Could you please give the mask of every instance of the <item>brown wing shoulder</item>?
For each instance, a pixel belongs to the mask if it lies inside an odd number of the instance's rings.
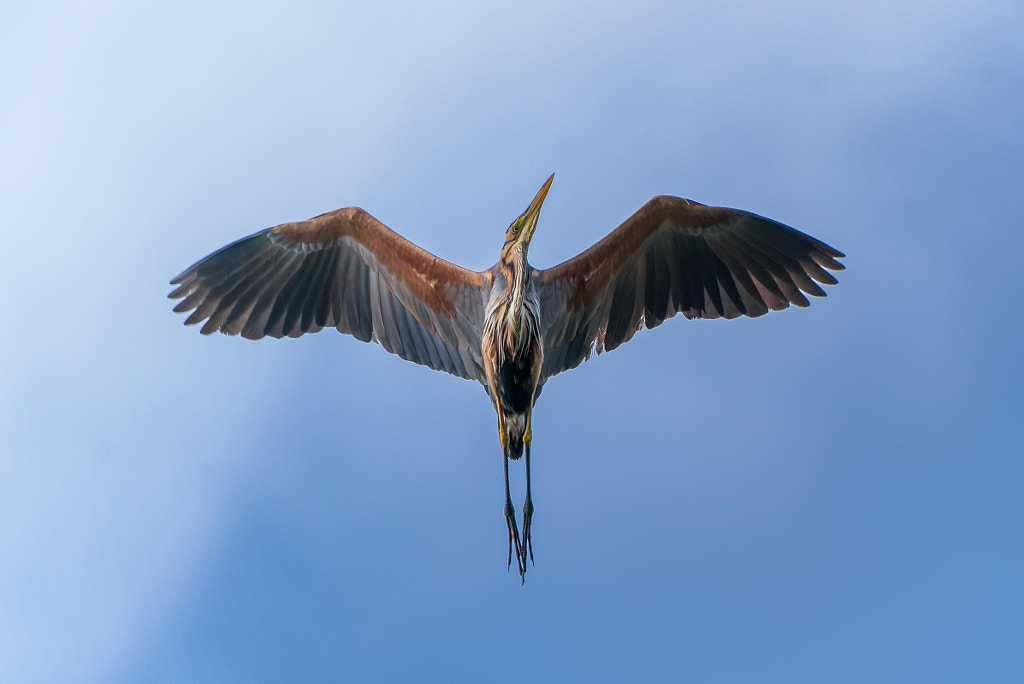
[[[727,221],[735,210],[703,205],[693,201],[671,196],[655,196],[609,234],[577,256],[552,268],[539,271],[539,285],[544,286],[557,282],[563,283],[574,294],[568,304],[572,308],[580,307],[605,287],[614,276],[656,232],[677,225],[698,236],[703,230]]]
[[[333,245],[346,238],[361,244],[387,272],[403,283],[410,293],[434,311],[450,318],[454,315],[454,299],[452,291],[462,286],[481,287],[485,275],[458,266],[438,257],[396,233],[363,209],[356,207],[347,207],[317,216],[307,221],[283,224],[270,229],[271,237],[287,244],[302,246],[309,249],[320,249]]]

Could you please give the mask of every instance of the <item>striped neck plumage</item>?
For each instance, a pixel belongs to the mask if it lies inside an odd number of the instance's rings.
[[[527,268],[524,246],[520,243],[513,248],[510,279],[511,289],[509,304],[506,308],[506,322],[514,332],[517,337],[521,337],[522,332],[523,310],[526,287]]]

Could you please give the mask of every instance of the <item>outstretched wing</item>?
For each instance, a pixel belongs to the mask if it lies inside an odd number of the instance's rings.
[[[490,274],[467,270],[436,257],[403,238],[362,210],[350,206],[301,222],[279,225],[234,242],[191,266],[170,282],[178,287],[168,297],[183,300],[173,309],[179,313],[195,309],[185,324],[205,323],[200,331],[205,335],[217,331],[249,338],[297,336],[332,326],[365,342],[377,341],[388,351],[410,361],[469,379],[483,380],[480,338]]]
[[[580,255],[557,266],[534,274],[541,302],[545,357],[542,379],[575,367],[596,351],[612,350],[632,338],[642,325],[652,328],[680,312],[688,318],[734,318],[742,315],[754,317],[795,304],[804,307],[810,305],[803,293],[826,296],[817,283],[834,284],[838,281],[824,269],[840,270],[845,267],[834,259],[845,256],[823,242],[780,223],[742,210],[706,206],[676,197],[662,196],[653,198],[614,231]]]

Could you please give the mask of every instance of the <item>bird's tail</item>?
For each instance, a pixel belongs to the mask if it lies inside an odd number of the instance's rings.
[[[514,429],[510,429],[509,433],[508,452],[508,457],[514,460],[518,460],[523,455],[524,445],[522,433]]]

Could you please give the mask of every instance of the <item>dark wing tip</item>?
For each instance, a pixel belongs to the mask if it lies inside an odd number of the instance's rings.
[[[835,259],[842,258],[846,256],[830,248],[828,252],[824,251],[819,247],[817,251],[811,251],[809,255],[817,265],[824,269],[835,271],[842,271],[846,269],[845,265]],[[831,282],[827,281],[821,281],[831,285],[839,282],[833,278]],[[833,257],[833,253],[838,254],[838,257]],[[824,248],[828,246],[821,243]]]
[[[825,243],[818,241],[822,250],[829,256],[833,258],[845,258],[846,254],[836,249]],[[838,270],[841,270],[845,268],[842,264],[839,264]]]

